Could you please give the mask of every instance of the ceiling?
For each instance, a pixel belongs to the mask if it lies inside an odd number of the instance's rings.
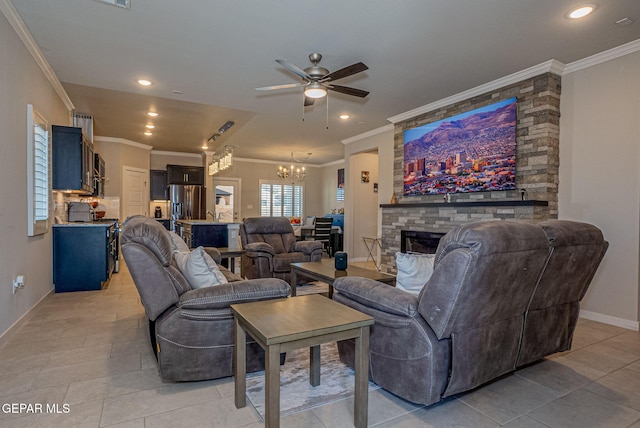
[[[129,10],[91,0],[11,0],[76,107],[76,111],[94,115],[94,135],[121,138],[153,146],[154,150],[200,153],[202,144],[230,119],[236,124],[213,144],[209,143],[209,151],[219,150],[226,144],[234,146],[237,157],[278,161],[313,153],[307,163],[320,165],[343,158],[343,140],[388,124],[388,118],[552,59],[569,63],[640,38],[640,0],[597,1],[597,11],[582,20],[568,20],[566,13],[581,2],[574,0],[448,0],[402,0],[373,3],[369,0],[273,0],[222,1],[218,0],[132,0]],[[313,107],[304,108],[301,88],[267,92],[255,91],[255,87],[300,82],[299,78],[273,60],[286,59],[303,68],[310,66],[308,55],[316,51],[324,55],[320,65],[333,71],[362,60],[370,69],[336,82],[371,92],[365,99],[332,92],[327,100],[317,101]],[[154,82],[150,87],[141,87],[135,81],[143,77]],[[143,135],[147,122],[155,124],[152,137]],[[160,115],[149,122],[145,112],[154,108]],[[634,23],[622,27],[615,22],[627,17]],[[347,121],[337,118],[343,112],[352,116]]]

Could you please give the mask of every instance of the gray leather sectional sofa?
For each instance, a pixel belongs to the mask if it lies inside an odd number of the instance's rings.
[[[554,353],[569,350],[579,314],[579,305],[608,247],[600,230],[592,225],[570,221],[555,220],[536,224],[502,221],[474,223],[456,227],[442,238],[437,249],[433,274],[417,297],[396,288],[363,278],[345,277],[335,280],[333,299],[375,317],[375,324],[371,327],[370,346],[370,378],[385,389],[409,401],[429,405],[449,396],[470,390]],[[342,361],[353,365],[353,343],[346,341],[338,344]]]

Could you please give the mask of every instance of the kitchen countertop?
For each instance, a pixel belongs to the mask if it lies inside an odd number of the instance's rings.
[[[113,223],[117,223],[119,221],[116,219],[107,219],[105,220],[101,220],[90,222],[67,222],[57,223],[53,224],[53,227],[110,227]]]
[[[201,219],[199,220],[176,220],[176,223],[182,223],[192,225],[221,225],[236,224],[240,224],[238,223],[234,223],[216,222],[212,220],[207,220]]]

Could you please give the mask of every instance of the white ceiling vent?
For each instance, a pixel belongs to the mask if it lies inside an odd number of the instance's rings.
[[[115,6],[126,9],[130,9],[131,7],[131,0],[94,0],[96,1],[107,4]]]

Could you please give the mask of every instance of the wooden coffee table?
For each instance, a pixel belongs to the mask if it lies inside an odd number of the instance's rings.
[[[296,296],[296,287],[297,275],[301,275],[316,280],[324,282],[329,284],[329,299],[333,294],[333,283],[338,277],[349,276],[362,277],[371,279],[392,285],[394,285],[396,277],[392,275],[351,265],[348,265],[345,271],[336,270],[334,259],[330,260],[322,260],[318,262],[307,262],[291,263],[291,296]]]
[[[356,428],[367,427],[368,409],[368,376],[369,328],[374,322],[372,317],[319,295],[308,295],[294,298],[280,299],[231,305],[235,326],[234,335],[235,339],[234,354],[235,400],[236,408],[246,407],[246,333],[252,336],[265,351],[265,427],[279,427],[280,409],[280,354],[294,349],[310,347],[310,383],[314,386],[320,385],[320,344],[355,338],[355,378],[354,421]]]

